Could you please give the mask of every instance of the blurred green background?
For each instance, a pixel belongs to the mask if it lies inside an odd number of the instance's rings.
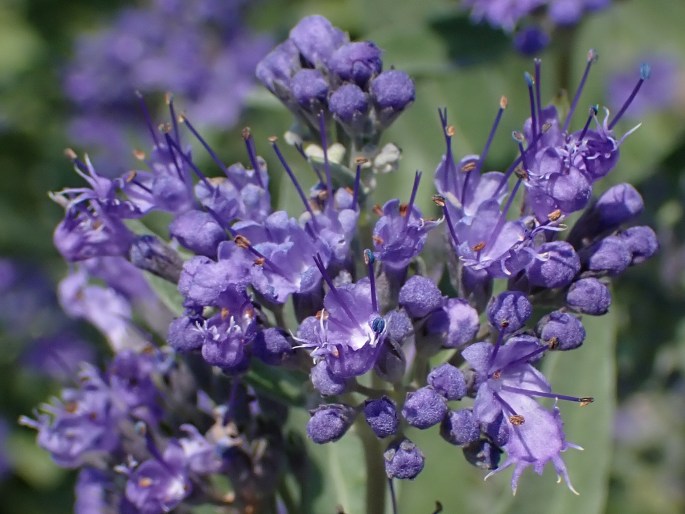
[[[588,321],[589,338],[581,350],[545,362],[555,391],[596,397],[589,408],[561,405],[569,440],[587,449],[564,456],[580,498],[555,485],[552,472],[538,478],[525,474],[515,498],[510,495],[507,472],[483,484],[481,471],[466,465],[460,451],[441,441],[433,429],[414,436],[427,455],[426,471],[414,482],[401,486],[400,496],[403,513],[429,513],[438,500],[447,512],[676,513],[685,511],[685,231],[682,221],[685,191],[685,93],[667,108],[643,115],[641,128],[624,142],[620,167],[598,186],[602,190],[616,182],[632,181],[644,196],[647,207],[641,221],[655,227],[663,247],[659,256],[645,266],[630,271],[615,284],[611,315]],[[51,289],[67,268],[52,247],[51,234],[63,211],[48,199],[46,192],[81,183],[62,153],[66,146],[87,151],[64,130],[74,110],[62,93],[63,74],[77,35],[103,27],[122,7],[136,3],[117,0],[2,0],[0,14],[0,257],[23,272],[22,282],[0,290],[0,309],[6,311],[0,330],[0,414],[7,428],[0,452],[8,464],[0,485],[0,512],[53,514],[72,512],[73,475],[57,468],[35,444],[33,432],[16,426],[16,418],[58,390],[59,382],[22,365],[26,349],[62,320]],[[523,73],[532,69],[532,60],[515,54],[506,35],[486,26],[472,26],[457,2],[442,0],[399,2],[395,0],[294,2],[261,0],[247,15],[247,24],[279,41],[304,14],[321,13],[354,37],[374,40],[384,51],[384,63],[408,71],[417,81],[417,100],[384,137],[404,149],[400,171],[380,178],[380,198],[408,197],[410,177],[417,168],[430,176],[444,151],[436,108],[447,106],[454,129],[457,154],[480,153],[502,94],[509,97],[509,105],[488,160],[490,169],[502,169],[516,152],[508,133],[519,128],[529,108]],[[637,61],[648,55],[670,55],[684,71],[685,47],[685,3],[665,0],[626,0],[592,16],[554,42],[543,54],[542,97],[550,101],[560,90],[560,76],[568,76],[573,89],[583,71],[587,49],[595,48],[601,56],[590,77],[581,105],[607,102],[606,85],[611,74],[633,68],[637,79]],[[245,160],[239,129],[248,124],[263,151],[268,135],[280,135],[289,127],[289,115],[264,91],[255,86],[239,123],[233,129],[208,135],[226,162]],[[353,477],[355,464],[338,458],[348,450],[344,446],[320,451]],[[41,277],[40,302],[25,300],[16,291]],[[273,189],[284,207],[295,201],[293,188],[279,188],[275,177]],[[432,181],[423,180],[419,205],[431,210]],[[103,343],[92,329],[74,325],[72,329],[101,348]],[[338,494],[355,496],[353,479],[332,486]],[[621,134],[638,122],[625,119],[616,129]],[[678,91],[685,91],[684,73],[674,76]],[[273,164],[270,152],[261,152]]]

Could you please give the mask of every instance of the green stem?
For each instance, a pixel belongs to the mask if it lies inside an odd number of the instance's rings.
[[[366,493],[365,510],[366,514],[385,514],[386,484],[386,475],[383,462],[382,448],[379,440],[360,418],[359,416],[355,424],[364,449],[364,453],[366,472]]]

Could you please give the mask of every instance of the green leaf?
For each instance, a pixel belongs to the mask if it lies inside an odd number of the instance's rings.
[[[259,391],[272,398],[280,401],[291,406],[300,407],[304,404],[304,393],[303,386],[308,380],[307,376],[302,373],[284,369],[274,366],[268,366],[253,358],[250,369],[245,377],[246,382]]]
[[[305,436],[308,467],[307,476],[303,485],[301,513],[306,514],[335,514],[337,507],[341,507],[346,514],[363,514],[365,510],[365,496],[367,480],[363,448],[360,439],[353,428],[340,440],[334,443],[318,445]],[[292,411],[290,425],[300,433],[306,425],[309,415],[303,410]]]

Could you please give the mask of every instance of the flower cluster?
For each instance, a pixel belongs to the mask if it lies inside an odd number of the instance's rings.
[[[471,17],[475,22],[485,21],[495,28],[500,28],[509,33],[514,33],[514,45],[518,51],[526,55],[534,55],[547,46],[551,40],[550,34],[557,28],[571,27],[579,23],[585,14],[605,9],[610,5],[612,0],[463,0],[463,5],[470,9]]]
[[[508,102],[503,97],[482,154],[454,159],[446,110],[439,111],[446,148],[434,177],[440,220],[426,218],[416,204],[422,174],[418,172],[407,186],[406,202],[396,199],[367,209],[374,182],[362,174],[380,151],[380,133],[414,98],[414,85],[401,71],[382,72],[380,52],[372,43],[355,43],[321,16],[302,20],[282,43],[257,66],[259,78],[310,128],[299,133],[295,144],[315,175],[315,185],[306,193],[273,137],[270,144],[304,206],[298,218],[272,209],[265,161],[259,157],[250,130],[243,132],[249,163],[226,166],[186,117],[178,117],[169,98],[170,122],[152,130],[153,150],[141,159],[149,167],[112,180],[99,175],[89,161],[69,155],[90,187],[65,190],[52,196],[66,208],[65,218],[55,230],[55,244],[67,260],[79,263],[75,282],[84,292],[71,296],[95,323],[109,308],[86,280],[96,276],[115,289],[122,273],[178,287],[164,298],[174,314],[158,350],[149,350],[153,336],[137,330],[141,345],[131,345],[134,336],[114,338],[115,318],[128,330],[139,328],[134,316],[114,315],[101,326],[118,352],[104,377],[88,367],[78,389],[66,389],[61,400],[26,422],[39,430],[39,442],[62,466],[82,468],[79,491],[93,491],[88,501],[102,501],[103,491],[118,491],[115,500],[149,513],[165,512],[181,504],[228,501],[208,486],[209,475],[225,472],[231,477],[233,500],[253,505],[282,494],[268,487],[282,468],[261,461],[287,454],[278,424],[264,435],[262,417],[283,420],[283,404],[311,408],[305,434],[316,444],[332,443],[350,430],[387,440],[384,453],[367,457],[383,462],[389,479],[413,479],[424,469],[424,454],[410,439],[411,431],[439,425],[444,440],[463,449],[466,460],[493,473],[513,465],[512,489],[527,466],[540,473],[549,461],[573,491],[561,453],[576,446],[566,440],[559,408],[546,409],[539,397],[587,404],[593,399],[556,393],[534,364],[547,352],[572,350],[582,345],[586,336],[579,314],[602,315],[612,303],[607,280],[652,256],[658,247],[654,232],[642,225],[625,228],[642,210],[641,196],[628,184],[615,185],[594,201],[592,185],[616,167],[624,138],[613,131],[650,72],[646,67],[617,115],[599,120],[594,106],[577,131],[569,127],[596,55],[589,52],[585,73],[567,114],[540,102],[540,60],[527,80],[530,116],[512,136],[519,155],[506,171],[486,171],[487,154]],[[429,270],[419,256],[442,227],[448,264]],[[188,133],[209,153],[223,176],[211,177],[196,164],[185,138]],[[169,241],[150,231],[143,222],[153,210],[170,216]],[[344,117],[335,96],[346,89],[363,99],[366,107]],[[297,380],[300,393],[293,398],[274,385],[282,379]],[[337,147],[326,144],[337,125],[345,135]],[[557,305],[537,320],[533,306]],[[569,215],[582,211],[572,229],[564,224]],[[263,392],[277,401],[255,407]],[[506,281],[499,294],[493,295],[495,280]],[[317,149],[304,148],[307,137]]]
[[[100,150],[104,167],[109,172],[126,170],[127,157],[130,153],[130,136],[139,125],[136,107],[135,90],[147,94],[171,91],[183,99],[186,109],[203,127],[228,128],[236,123],[253,82],[252,77],[255,65],[268,50],[270,43],[268,38],[250,33],[243,22],[245,3],[239,0],[225,2],[218,0],[148,0],[147,4],[122,10],[109,25],[96,32],[82,35],[75,44],[74,55],[65,72],[64,91],[78,112],[70,126],[70,135],[86,145]]]

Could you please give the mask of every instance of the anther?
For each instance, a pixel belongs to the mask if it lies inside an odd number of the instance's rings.
[[[583,397],[581,398],[580,399],[580,407],[583,407],[589,405],[589,404],[594,402],[594,398],[592,397]]]
[[[67,148],[64,150],[64,154],[68,159],[72,160],[76,160],[78,157],[76,153],[73,149],[69,148]]]
[[[267,138],[270,143],[276,143],[278,141],[278,137],[276,136],[270,136]]]
[[[505,109],[507,108],[508,104],[508,99],[506,96],[502,96],[500,99],[500,108]]]
[[[472,249],[473,251],[478,252],[484,249],[486,245],[486,243],[484,242],[480,242],[476,244],[472,247]]]
[[[375,235],[371,237],[373,241],[377,246],[383,245],[384,241],[380,236]]]
[[[547,346],[548,346],[550,350],[554,350],[558,348],[559,344],[558,339],[556,336],[554,336],[547,341]]]
[[[250,127],[244,127],[241,132],[241,135],[244,140],[248,140],[249,139],[251,135],[251,131]]]
[[[228,318],[230,314],[230,310],[227,308],[225,307],[221,309],[220,314],[222,320],[224,321]]]
[[[446,204],[446,201],[444,197],[436,194],[432,196],[432,199],[433,203],[439,207],[444,208]]]
[[[556,209],[548,214],[547,216],[548,220],[553,222],[558,220],[561,217],[562,213],[560,209]]]
[[[445,130],[446,135],[450,137],[452,137],[455,135],[456,131],[453,125],[448,125]]]
[[[144,151],[136,149],[134,149],[132,153],[134,157],[138,160],[143,161],[146,157],[146,155]]]
[[[138,482],[139,487],[146,488],[150,487],[153,485],[153,481],[151,478],[147,477],[142,477]]]
[[[257,258],[253,261],[255,265],[260,266],[264,266],[266,260],[264,257],[261,257]]]
[[[519,414],[514,414],[516,415],[513,415],[508,418],[511,424],[515,426],[519,426],[525,423],[525,417]]]
[[[462,166],[461,169],[462,172],[467,173],[472,171],[477,168],[477,165],[475,161],[470,161]]]
[[[408,210],[408,204],[400,204],[399,208],[399,212],[400,216],[405,217],[407,216]]]
[[[251,245],[250,241],[245,237],[241,235],[236,235],[234,239],[235,244],[239,247],[244,249],[248,249]]]
[[[375,215],[376,214],[377,216],[381,216],[383,215],[383,211],[381,206],[379,204],[375,204],[372,209]]]

